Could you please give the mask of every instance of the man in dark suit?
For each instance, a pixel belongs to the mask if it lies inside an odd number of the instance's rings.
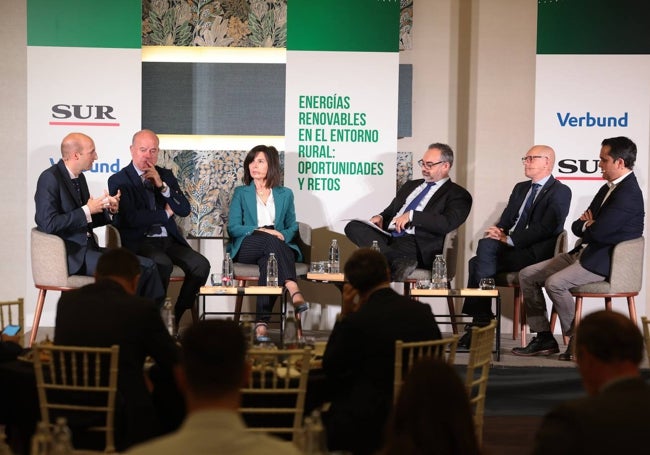
[[[466,219],[471,209],[472,197],[465,189],[451,181],[449,174],[454,158],[452,149],[447,144],[435,143],[429,146],[422,159],[418,161],[424,178],[405,183],[390,204],[378,215],[373,216],[369,221],[378,227],[391,233],[387,235],[361,221],[353,220],[345,226],[345,233],[352,242],[361,247],[369,247],[376,240],[381,251],[388,260],[394,281],[403,281],[416,267],[431,268],[435,255],[442,252],[445,235],[459,227]]]
[[[501,272],[516,272],[527,266],[553,257],[557,236],[563,231],[571,200],[571,191],[569,187],[556,180],[552,175],[555,159],[554,149],[545,145],[536,145],[530,149],[522,160],[526,177],[530,179],[516,184],[510,196],[508,203],[496,225],[489,227],[484,236],[478,243],[476,256],[469,260],[468,288],[477,288],[482,278],[492,277]],[[462,312],[473,317],[472,323],[467,326],[467,331],[459,341],[459,346],[469,348],[471,340],[471,326],[486,326],[493,317],[489,299],[473,297],[465,299]]]
[[[110,192],[121,191],[121,207],[115,223],[120,232],[123,245],[138,254],[150,258],[156,263],[164,289],[168,286],[173,266],[178,265],[186,275],[175,306],[175,319],[177,326],[185,310],[194,308],[195,297],[201,286],[205,284],[210,270],[209,261],[191,248],[179,230],[174,219],[175,216],[186,217],[192,212],[189,202],[182,192],[176,179],[171,170],[156,166],[159,152],[159,140],[156,134],[149,130],[142,130],[135,134],[130,148],[132,160],[129,165],[109,178],[108,183]]]
[[[379,448],[385,423],[392,405],[395,340],[416,341],[440,339],[441,334],[429,306],[399,295],[390,288],[390,273],[386,259],[379,253],[365,247],[354,252],[345,265],[345,274],[349,282],[344,285],[341,314],[331,333],[323,358],[323,369],[332,393],[330,410],[325,417],[329,450],[348,450],[355,454],[372,454]]]
[[[156,363],[151,376],[154,383],[155,397],[162,396],[166,406],[170,401],[179,401],[180,395],[174,385],[173,370],[179,359],[177,346],[165,327],[159,312],[153,301],[134,295],[140,272],[138,261],[133,253],[123,248],[108,250],[99,258],[95,274],[96,282],[78,289],[63,293],[58,303],[54,339],[54,344],[63,345],[104,347],[116,344],[120,346],[118,379],[119,403],[124,421],[125,434],[120,433],[121,447],[140,442],[160,434],[162,427],[170,431],[169,419],[176,419],[179,424],[183,415],[171,416],[168,407],[156,413],[154,399],[145,385],[144,364],[146,358],[151,357]]]
[[[547,355],[560,351],[550,328],[542,287],[544,287],[557,312],[564,335],[573,335],[573,324],[575,313],[575,304],[569,289],[579,285],[606,280],[610,273],[612,248],[620,242],[637,238],[642,235],[644,226],[644,206],[643,195],[633,171],[637,153],[636,145],[628,137],[617,137],[602,140],[599,166],[607,183],[601,187],[586,211],[572,225],[572,232],[581,239],[580,244],[572,251],[522,269],[519,275],[529,326],[532,332],[538,333],[525,348],[513,348],[513,354],[522,356]],[[567,351],[560,355],[559,360],[573,360],[572,336]]]
[[[94,141],[87,135],[80,133],[70,133],[62,140],[61,147],[62,160],[43,171],[38,180],[35,196],[35,219],[38,230],[61,237],[65,241],[69,274],[93,276],[99,258],[102,252],[93,235],[93,228],[105,225],[111,222],[111,217],[118,213],[120,200],[120,190],[112,192],[113,196],[105,191],[103,197],[95,198],[91,196],[83,172],[91,169],[93,163],[97,158]],[[138,293],[162,302],[164,292],[154,262],[145,258],[140,258],[142,273]]]
[[[575,343],[578,367],[586,390],[589,396],[565,403],[557,407],[546,415],[536,435],[534,454],[541,454],[609,454],[618,453],[622,454],[644,452],[647,445],[647,436],[650,432],[650,420],[647,415],[650,404],[650,388],[640,374],[639,365],[643,359],[644,340],[636,324],[620,313],[608,311],[598,311],[583,318],[578,326]]]

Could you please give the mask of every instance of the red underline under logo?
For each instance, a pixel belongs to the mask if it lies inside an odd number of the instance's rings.
[[[121,123],[116,123],[94,122],[60,122],[50,121],[48,125],[59,126],[98,126],[119,127]]]
[[[564,180],[585,181],[600,181],[604,180],[601,176],[595,177],[597,176],[591,177],[571,177],[559,176],[555,178],[558,180]]]

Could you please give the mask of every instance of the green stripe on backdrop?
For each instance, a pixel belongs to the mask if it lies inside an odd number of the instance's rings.
[[[111,48],[141,48],[142,6],[140,0],[27,0],[27,45],[33,46],[84,47]]]
[[[288,0],[287,9],[287,50],[334,51],[381,52],[399,52],[399,26],[400,0]]]
[[[538,11],[537,54],[650,54],[650,1],[646,0],[538,0]]]

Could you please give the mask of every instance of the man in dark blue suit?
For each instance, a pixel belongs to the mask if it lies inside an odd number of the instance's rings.
[[[193,304],[200,287],[205,284],[210,270],[209,261],[191,248],[179,230],[174,219],[175,216],[186,217],[192,212],[189,202],[180,189],[178,182],[171,170],[156,166],[159,150],[159,139],[154,132],[146,129],[135,133],[130,149],[132,160],[129,165],[109,178],[108,184],[110,192],[121,191],[121,205],[115,223],[120,232],[123,245],[137,254],[150,258],[156,263],[164,288],[167,289],[174,264],[178,265],[186,275],[175,306],[175,319],[177,326],[185,310],[194,308]]]
[[[101,251],[91,229],[111,223],[111,218],[119,212],[120,191],[113,191],[113,197],[105,191],[103,197],[95,198],[91,196],[83,172],[91,169],[93,163],[97,158],[94,141],[87,135],[80,133],[70,133],[62,140],[61,147],[62,160],[43,171],[38,180],[35,195],[35,221],[40,231],[61,237],[65,241],[69,274],[93,276]],[[154,263],[146,258],[139,258],[141,266],[141,277],[137,293],[161,302],[164,293]]]
[[[586,211],[572,225],[572,232],[581,239],[580,244],[572,251],[522,269],[519,276],[529,325],[532,332],[538,333],[525,348],[513,348],[513,354],[525,356],[547,355],[560,351],[551,331],[541,287],[545,287],[548,295],[558,313],[563,333],[572,336],[566,352],[560,355],[560,360],[573,360],[573,324],[575,313],[574,300],[569,290],[578,285],[607,280],[611,269],[611,256],[614,246],[620,242],[637,238],[642,235],[644,226],[644,208],[643,195],[633,171],[637,153],[636,145],[628,137],[617,137],[602,140],[599,166],[607,183],[601,187]]]
[[[469,262],[468,288],[477,288],[482,278],[494,277],[499,272],[516,272],[525,267],[553,257],[557,236],[563,231],[571,200],[571,190],[552,176],[555,160],[555,153],[551,147],[544,145],[537,145],[532,147],[522,159],[525,174],[530,180],[517,183],[511,194],[507,205],[496,225],[487,229],[483,239],[479,240],[476,255]],[[492,317],[490,298],[466,298],[462,312],[473,317],[472,325],[486,326]],[[471,339],[471,329],[459,341],[459,345],[469,348]]]

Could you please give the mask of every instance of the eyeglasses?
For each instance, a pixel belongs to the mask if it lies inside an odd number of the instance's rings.
[[[531,156],[526,156],[521,158],[522,163],[530,163],[535,159],[540,159],[544,158],[548,159],[548,157],[547,156],[533,155]]]
[[[421,159],[416,162],[420,165],[418,166],[425,168],[425,169],[430,170],[435,166],[442,163],[444,163],[447,161],[439,161],[434,163],[432,162],[425,162]]]

